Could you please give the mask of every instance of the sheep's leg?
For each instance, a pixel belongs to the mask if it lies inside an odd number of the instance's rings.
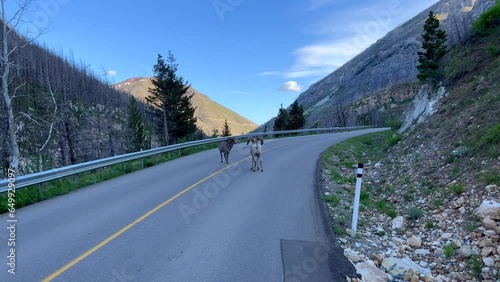
[[[257,165],[256,156],[254,155],[252,155],[252,168],[251,168],[255,173],[256,163]]]
[[[260,156],[259,159],[260,164],[261,172],[263,172],[262,160]]]
[[[250,154],[252,159],[251,163],[251,167],[250,170],[253,170],[254,156],[251,150]]]
[[[221,150],[220,155],[221,159],[221,163],[223,163],[223,153]]]
[[[228,152],[224,154],[226,155],[225,156],[226,164],[228,164],[228,160],[229,154]]]

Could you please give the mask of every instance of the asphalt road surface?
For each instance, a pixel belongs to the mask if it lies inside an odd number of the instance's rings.
[[[211,150],[188,156],[81,189],[67,195],[54,198],[17,210],[15,275],[8,273],[9,249],[7,242],[9,233],[6,213],[0,216],[0,242],[1,266],[0,281],[182,281],[232,281],[336,281],[355,271],[342,255],[342,251],[332,239],[331,229],[324,215],[323,204],[315,186],[316,167],[320,154],[333,144],[351,137],[384,129],[371,129],[350,132],[265,140],[262,157],[264,172],[252,172],[247,142],[236,144],[231,152],[228,164],[221,164],[218,150]]]

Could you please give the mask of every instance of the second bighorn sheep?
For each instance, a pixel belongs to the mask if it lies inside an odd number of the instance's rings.
[[[250,152],[252,159],[252,165],[251,169],[255,172],[256,168],[258,171],[260,165],[260,171],[263,172],[262,159],[262,151],[263,139],[259,137],[251,137],[247,142],[247,146],[251,141],[251,147]]]
[[[221,141],[218,146],[219,148],[221,159],[221,163],[223,163],[223,155],[225,159],[227,165],[228,163],[229,154],[233,146],[236,142],[236,140],[232,137],[231,137],[224,141]]]

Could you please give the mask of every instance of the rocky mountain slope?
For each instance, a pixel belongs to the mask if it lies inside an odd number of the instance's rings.
[[[473,35],[466,43],[451,50],[446,61],[446,78],[440,90],[419,89],[422,96],[410,101],[412,114],[420,106],[422,115],[412,116],[405,130],[400,133],[395,131],[359,140],[326,155],[323,176],[323,189],[327,198],[334,229],[346,254],[355,265],[365,281],[500,281],[500,119],[500,30],[497,26],[488,36]],[[366,164],[362,188],[358,232],[355,238],[349,237],[351,226],[355,170],[352,166],[359,162]],[[393,91],[411,89],[412,85],[402,85],[357,102],[363,107],[371,103],[382,105],[386,103],[388,109],[396,108],[409,99],[405,91]]]
[[[307,115],[307,122],[309,126],[335,126],[335,121],[332,122],[332,113],[335,113],[337,105],[348,105],[374,93],[397,85],[416,81],[418,57],[417,53],[421,46],[421,35],[424,23],[429,11],[434,11],[441,21],[441,28],[447,32],[450,47],[462,42],[467,35],[472,21],[478,17],[481,13],[494,4],[496,0],[442,0],[402,25],[393,30],[357,56],[329,75],[314,84],[298,97],[298,101],[304,108]],[[271,129],[273,121],[266,123]],[[357,120],[351,120],[352,124]]]
[[[207,96],[199,92],[192,87],[188,90],[188,93],[194,93],[192,100],[193,105],[196,109],[194,114],[197,118],[197,126],[206,134],[210,136],[215,128],[221,132],[226,118],[233,135],[237,135],[249,132],[257,127],[257,125],[251,121],[212,100]],[[148,89],[153,86],[149,78],[140,77],[142,78],[132,78],[118,83],[114,85],[115,88],[130,94],[143,101],[149,94]]]

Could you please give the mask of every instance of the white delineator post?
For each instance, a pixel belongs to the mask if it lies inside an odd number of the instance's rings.
[[[356,183],[355,197],[354,201],[353,216],[352,221],[351,236],[354,237],[356,236],[357,223],[358,219],[358,215],[360,198],[361,187],[363,170],[363,165],[362,163],[358,163],[358,165]]]

